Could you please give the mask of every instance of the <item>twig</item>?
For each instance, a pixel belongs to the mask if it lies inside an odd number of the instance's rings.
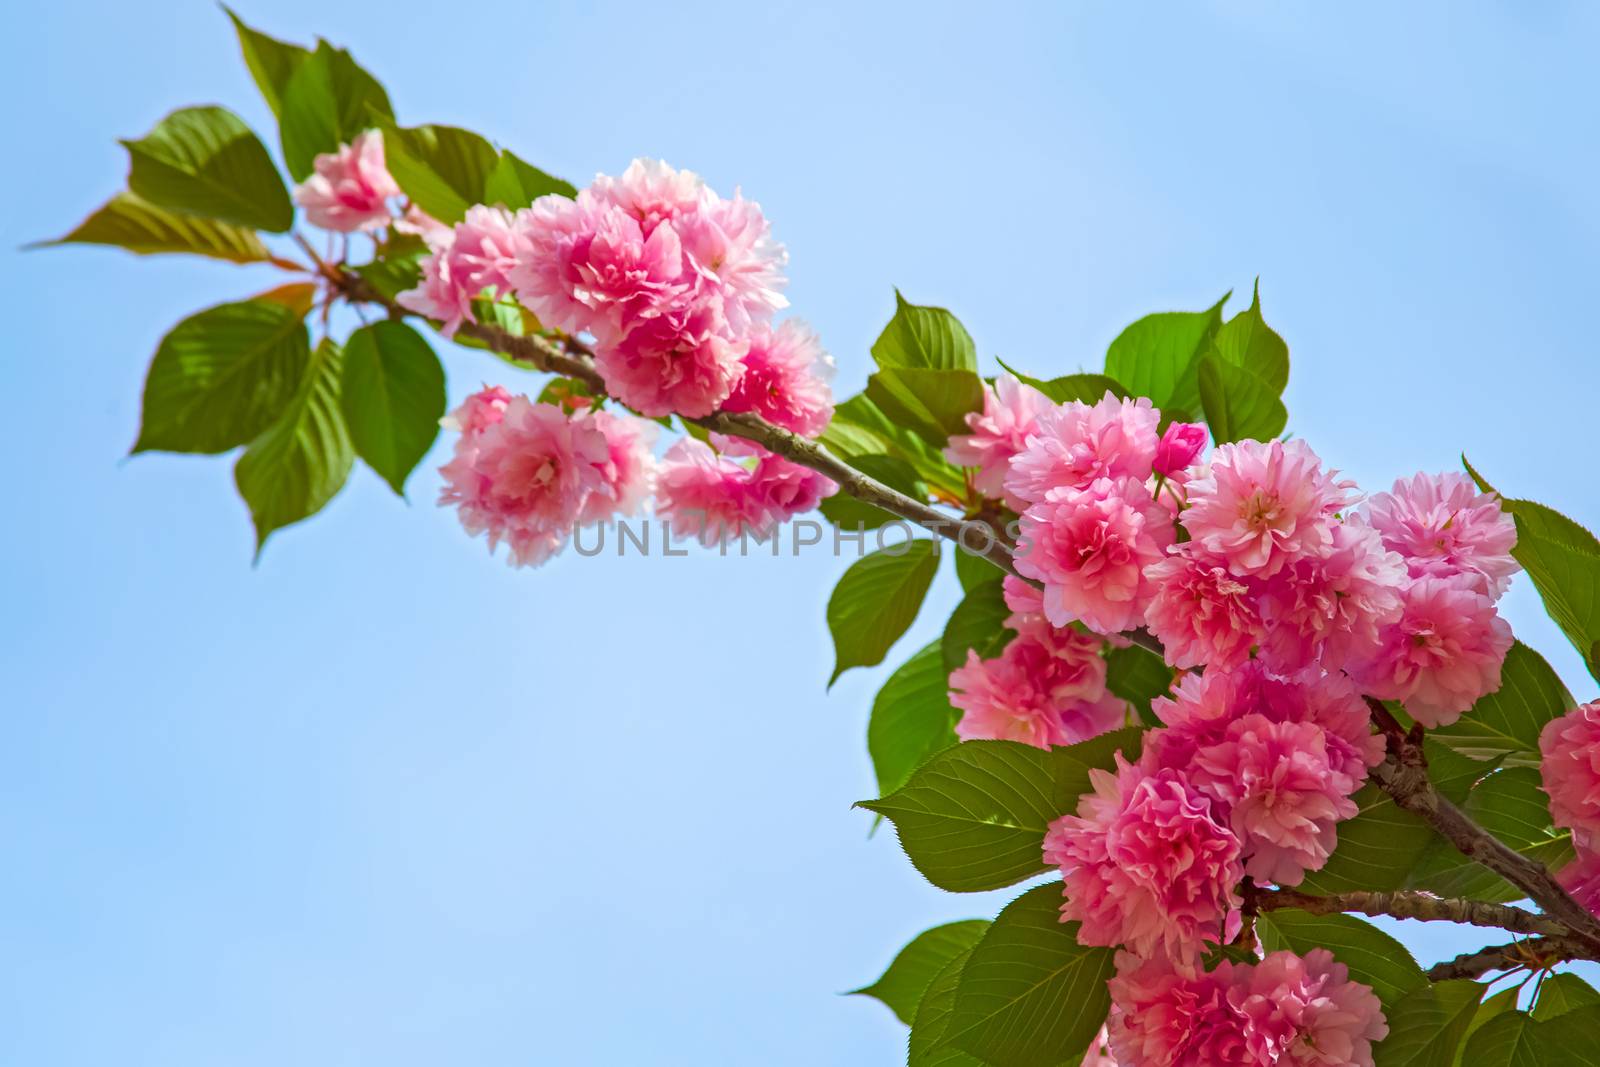
[[[1324,896],[1313,895],[1290,889],[1252,889],[1246,893],[1246,904],[1262,911],[1291,908],[1321,915],[1353,912],[1361,914],[1427,921],[1445,921],[1499,929],[1514,933],[1563,935],[1567,932],[1561,924],[1521,908],[1466,899],[1441,898],[1415,891],[1373,892],[1360,891]]]
[[[1527,894],[1551,918],[1556,920],[1594,951],[1600,953],[1600,920],[1572,898],[1544,865],[1512,849],[1477,824],[1437,790],[1429,779],[1422,745],[1414,736],[1397,733],[1398,726],[1378,701],[1368,698],[1372,711],[1389,744],[1389,756],[1372,771],[1372,779],[1404,809],[1422,818],[1464,855],[1491,870]]]
[[[1564,961],[1598,959],[1600,955],[1578,938],[1570,936],[1542,937],[1481,949],[1435,965],[1426,972],[1429,981],[1438,982],[1454,979],[1475,979],[1491,971],[1528,968],[1541,970]]]

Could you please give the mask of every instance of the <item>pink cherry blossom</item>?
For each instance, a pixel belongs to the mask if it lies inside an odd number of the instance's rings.
[[[340,146],[337,152],[318,154],[313,161],[314,173],[294,189],[294,200],[305,210],[308,221],[320,228],[343,232],[380,229],[392,222],[388,200],[402,194],[400,189],[386,168],[382,134],[376,131],[367,131],[356,136],[351,143]]]
[[[752,328],[746,336],[748,347],[743,359],[745,371],[736,388],[722,405],[724,410],[735,412],[754,412],[770,422],[804,436],[815,437],[827,427],[833,412],[832,394],[828,382],[834,366],[815,333],[800,320],[788,319],[775,329],[763,323]]]
[[[1450,725],[1478,699],[1500,688],[1502,662],[1513,641],[1510,626],[1497,614],[1493,600],[1448,578],[1421,578],[1410,582],[1402,592],[1403,611],[1399,619],[1382,630],[1380,645],[1371,658],[1350,671],[1368,693],[1378,698],[1402,701],[1412,718],[1430,728]]]
[[[795,516],[815,509],[823,500],[839,491],[837,484],[822,474],[778,455],[758,449],[760,455],[753,470],[749,474],[745,493],[756,515],[755,530],[764,536]]]
[[[1221,561],[1209,557],[1195,541],[1175,546],[1171,554],[1146,567],[1143,575],[1155,587],[1145,614],[1148,627],[1162,643],[1167,663],[1183,668],[1199,667],[1226,668],[1243,663],[1262,632],[1262,623],[1248,580],[1231,575]]]
[[[635,159],[621,176],[598,175],[585,193],[598,205],[616,207],[638,222],[648,236],[664,221],[671,221],[699,210],[715,196],[694,172],[677,170],[659,160]]]
[[[1117,1062],[1126,1065],[1159,1065],[1163,1067],[1265,1067],[1275,1061],[1262,1056],[1250,1040],[1251,1018],[1234,1003],[1236,969],[1225,964],[1212,973],[1179,971],[1162,958],[1146,959],[1121,951],[1116,956],[1117,975],[1107,983],[1113,1002],[1108,1022],[1109,1043]]]
[[[588,416],[607,441],[608,458],[601,468],[603,487],[589,495],[579,517],[580,524],[596,523],[616,515],[631,516],[638,514],[654,488],[655,462],[651,450],[661,428],[656,424],[626,415],[616,415],[606,411],[598,411]]]
[[[998,657],[982,660],[970,649],[966,664],[950,673],[951,703],[965,712],[955,730],[961,739],[1006,739],[1042,747],[1076,743],[1124,724],[1126,704],[1105,691],[1106,666],[1097,642],[1072,630],[1038,632],[1030,630],[1007,644]]]
[[[1152,774],[1117,755],[1115,773],[1094,769],[1089,772],[1094,792],[1081,798],[1076,815],[1065,815],[1052,822],[1044,842],[1044,862],[1062,869],[1064,897],[1062,921],[1079,921],[1078,940],[1085,945],[1121,945],[1142,956],[1164,955],[1187,967],[1205,945],[1232,938],[1239,926],[1240,841],[1213,813],[1212,801],[1192,787],[1179,771],[1165,770]]]
[[[1055,408],[1054,403],[1038,389],[1023,383],[1009,372],[1001,372],[992,385],[985,384],[983,412],[969,412],[964,419],[972,433],[951,436],[943,454],[953,465],[977,468],[974,487],[989,498],[1005,499],[1007,506],[1019,512],[1025,509],[1027,502],[1005,493],[1004,482],[1013,458],[1024,449],[1040,415]]]
[[[1466,474],[1451,472],[1435,475],[1419,473],[1408,479],[1398,479],[1390,493],[1377,493],[1365,504],[1369,522],[1380,534],[1386,547],[1404,556],[1411,577],[1459,578],[1477,591],[1497,600],[1505,591],[1519,566],[1510,554],[1516,540],[1515,520],[1501,509],[1498,496],[1480,492]]]
[[[1210,670],[1181,677],[1169,696],[1154,699],[1150,707],[1166,728],[1148,733],[1141,759],[1149,769],[1190,767],[1201,749],[1227,741],[1231,724],[1251,716],[1261,716],[1274,723],[1312,723],[1323,731],[1330,772],[1349,780],[1351,792],[1384,757],[1384,741],[1370,728],[1368,707],[1347,676],[1309,671],[1294,677],[1274,676],[1256,659],[1231,670]]]
[[[421,261],[422,280],[417,288],[400,293],[396,302],[407,309],[442,322],[441,330],[447,337],[453,335],[471,314],[471,302],[490,288],[503,295],[509,291],[507,276],[517,262],[522,250],[520,239],[513,231],[511,215],[503,209],[478,205],[468,209],[465,219],[455,226],[449,245],[442,245]]]
[[[709,445],[686,436],[674,444],[663,457],[657,476],[655,512],[668,521],[672,532],[679,537],[693,537],[708,546],[760,526],[763,516],[749,494],[749,469],[715,452]]]
[[[1042,589],[1014,575],[1006,574],[1003,579],[1002,590],[1004,600],[1014,619],[1025,619],[1029,617],[1037,617],[1042,622],[1044,610]],[[1008,622],[1007,624],[1021,632],[1021,627]]]
[[[682,215],[672,223],[679,233],[685,255],[698,278],[697,289],[701,299],[713,300],[733,332],[742,334],[789,304],[780,291],[787,284],[783,271],[788,258],[783,246],[771,238],[769,225],[758,205],[735,194],[733,200],[711,197],[694,212]]]
[[[1119,400],[1109,392],[1094,406],[1074,401],[1040,414],[1023,450],[1014,457],[1004,483],[1007,493],[1021,503],[1042,502],[1052,490],[1085,488],[1098,479],[1131,479],[1142,481],[1150,476],[1160,440],[1157,432],[1159,414],[1146,398]]]
[[[476,434],[500,422],[513,397],[508,390],[500,386],[486,386],[482,390],[467,397],[460,406],[446,416],[441,422],[444,427],[463,434]]]
[[[1309,722],[1275,722],[1257,713],[1229,722],[1219,742],[1198,749],[1187,771],[1195,787],[1221,803],[1231,828],[1242,842],[1246,873],[1258,881],[1290,886],[1299,884],[1306,871],[1321,869],[1336,846],[1336,822],[1353,817],[1358,809],[1350,797],[1360,782],[1336,769],[1339,754],[1330,751],[1323,728]]]
[[[1600,846],[1600,701],[1579,707],[1545,724],[1540,735],[1541,767],[1544,790],[1549,795],[1551,815],[1555,823],[1572,831],[1576,842],[1585,846]]]
[[[577,201],[555,194],[543,196],[517,214],[515,227],[526,248],[507,278],[521,301],[547,326],[574,333],[588,331],[606,343],[614,342],[637,322],[685,304],[689,287],[679,235],[672,225],[658,226],[647,234],[639,220],[615,206],[599,203],[592,195],[580,195]]]
[[[1371,656],[1380,643],[1383,628],[1400,617],[1401,591],[1406,580],[1404,563],[1398,555],[1384,548],[1376,533],[1353,516],[1348,521],[1331,524],[1328,544],[1320,554],[1296,556],[1262,586],[1258,602],[1262,623],[1260,656],[1271,668],[1290,674],[1317,663],[1333,671]]]
[[[1290,951],[1273,952],[1252,967],[1231,967],[1235,988],[1229,998],[1249,1019],[1248,1038],[1263,1062],[1292,1067],[1373,1067],[1372,1044],[1388,1036],[1388,1027],[1380,1002],[1369,986],[1350,980],[1346,965],[1337,962],[1328,950],[1316,947],[1301,957]]]
[[[1177,474],[1195,462],[1207,444],[1208,436],[1205,425],[1174,422],[1167,427],[1160,440],[1153,463],[1153,469],[1156,474],[1169,477]]]
[[[538,566],[565,545],[591,491],[607,492],[603,471],[609,457],[605,435],[586,418],[569,418],[553,405],[530,403],[525,396],[508,401],[499,421],[459,438],[454,458],[441,469],[445,482],[439,503],[456,506],[463,526],[472,535],[486,532],[491,552],[504,540],[510,547],[510,562],[520,566]]]
[[[676,413],[692,418],[711,414],[733,393],[744,373],[745,343],[728,339],[715,309],[702,305],[686,310],[663,314],[642,321],[617,342],[599,347],[595,362],[609,393],[644,416],[655,417]]]
[[[413,203],[408,205],[402,215],[393,222],[395,232],[420,237],[433,252],[449,245],[453,238],[453,227],[434,218]]]
[[[1225,560],[1231,573],[1268,578],[1296,558],[1323,553],[1332,545],[1332,516],[1350,503],[1351,482],[1334,480],[1333,472],[1324,472],[1316,455],[1303,441],[1246,441],[1218,446],[1212,456],[1208,471],[1187,484],[1188,507],[1180,519],[1192,538],[1213,556]]]
[[[1044,582],[1043,606],[1047,618],[1058,627],[1078,619],[1093,630],[1110,633],[1141,625],[1156,585],[1142,574],[1173,543],[1174,531],[1169,519],[1140,481],[1125,477],[1119,481],[1101,479],[1082,489],[1058,489],[1023,513],[1015,563],[1018,573]]]

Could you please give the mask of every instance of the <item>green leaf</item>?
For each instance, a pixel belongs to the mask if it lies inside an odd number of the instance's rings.
[[[955,316],[943,308],[910,304],[896,290],[896,311],[890,322],[871,347],[871,354],[880,369],[962,370],[976,374],[977,366],[975,345],[965,328]]]
[[[981,409],[983,404],[982,381],[975,372],[964,370],[891,367],[869,376],[866,393],[877,407],[896,422],[911,429],[935,447],[943,447],[950,435],[965,432],[965,414]]]
[[[941,1044],[954,1008],[960,976],[971,953],[969,949],[948,962],[928,985],[917,1008],[909,1037],[908,1067],[985,1067],[980,1061],[953,1047]]]
[[[836,665],[829,686],[849,667],[877,665],[915,619],[937,568],[936,548],[930,540],[917,539],[874,552],[852,564],[834,590],[827,605],[827,620],[836,651]]]
[[[297,393],[281,417],[252,442],[235,465],[235,484],[251,511],[257,537],[257,559],[269,536],[276,530],[311,516],[341,489],[354,462],[354,452],[341,414],[339,400],[342,354],[335,342],[325,338],[315,351]]]
[[[917,500],[925,500],[928,492],[913,467],[904,460],[887,454],[869,454],[851,457],[847,461],[851,466],[888,486]],[[822,502],[819,509],[828,520],[844,530],[875,529],[897,519],[895,515],[844,493],[838,493]]]
[[[432,217],[446,224],[458,223],[463,219],[468,208],[485,201],[490,176],[499,162],[499,154],[487,140],[475,133],[451,126],[429,125],[407,128],[389,125],[384,128],[387,165],[396,182],[411,200]]]
[[[253,230],[199,217],[176,214],[146,202],[130,192],[120,192],[65,236],[29,247],[39,247],[78,243],[116,246],[139,254],[190,253],[238,263],[259,262],[269,260],[271,254]]]
[[[907,462],[928,486],[939,488],[948,495],[958,499],[964,498],[966,491],[965,476],[934,448],[908,428],[897,425],[877,407],[864,392],[849,398],[836,406],[832,420],[819,439],[830,451],[853,463],[857,457],[872,454],[884,454]]]
[[[1206,312],[1167,312],[1148,315],[1129,326],[1111,343],[1106,356],[1106,373],[1127,388],[1132,395],[1149,397],[1156,407],[1176,409],[1185,413],[1197,411],[1200,402],[1197,361],[1221,326],[1222,308],[1231,292]]]
[[[342,145],[350,143],[358,135],[394,117],[386,91],[374,77],[356,63],[347,52],[320,40],[315,51],[295,66],[282,90],[279,112],[281,142],[286,167],[297,182],[311,175],[316,155],[334,152]],[[394,171],[393,159],[389,159],[389,170]]]
[[[535,200],[544,195],[559,195],[570,199],[576,197],[576,187],[563,180],[549,175],[508,151],[502,151],[485,181],[483,203],[497,203],[513,210],[530,205]]]
[[[1293,908],[1262,913],[1257,920],[1257,931],[1267,952],[1288,949],[1302,955],[1314,948],[1326,948],[1349,969],[1351,978],[1369,986],[1386,1006],[1427,985],[1427,978],[1406,949],[1395,939],[1369,923],[1350,915],[1313,915]]]
[[[392,301],[400,293],[417,287],[421,281],[421,260],[427,253],[426,247],[417,241],[419,247],[413,248],[409,244],[386,249],[381,257],[353,268],[357,274],[383,297]]]
[[[1572,854],[1569,832],[1553,830],[1546,796],[1538,770],[1527,766],[1501,770],[1487,776],[1471,790],[1462,806],[1464,812],[1507,845],[1532,859],[1558,869]],[[1520,900],[1524,894],[1491,871],[1459,854],[1448,842],[1436,838],[1418,858],[1408,880],[1408,886],[1447,896],[1466,896],[1499,902]]]
[[[961,713],[949,703],[948,673],[944,666],[937,641],[920,650],[894,672],[875,696],[868,727],[868,746],[881,794],[887,795],[904,786],[914,770],[934,754],[958,743],[954,727]]]
[[[287,191],[264,146],[238,117],[221,107],[189,107],[172,112],[142,139],[121,141],[130,156],[129,189],[149,204],[185,215],[197,216],[273,232],[287,231],[293,223],[293,209]]]
[[[1173,682],[1173,672],[1158,655],[1141,646],[1132,645],[1124,648],[1111,648],[1107,655],[1107,688],[1115,695],[1130,702],[1146,724],[1159,725],[1150,707],[1152,699],[1168,693]]]
[[[404,323],[385,319],[357,330],[346,342],[340,402],[355,452],[403,497],[405,479],[434,442],[446,406],[444,374],[437,357],[424,338]]]
[[[313,53],[303,47],[275,39],[246,25],[231,8],[224,5],[224,9],[235,26],[244,60],[265,101],[276,117],[281,117],[283,96],[293,72]]]
[[[1593,677],[1600,681],[1600,543],[1589,530],[1558,512],[1535,502],[1502,498],[1502,507],[1514,517],[1518,537],[1512,553],[1539,591],[1546,610],[1580,654]],[[1463,457],[1463,466],[1485,492],[1495,491]]]
[[[141,430],[132,452],[161,451],[192,453],[219,453],[249,442],[276,419],[294,397],[310,357],[308,335],[301,316],[282,304],[270,301],[249,301],[210,308],[182,321],[163,339],[150,365],[144,388]]]
[[[995,580],[997,576],[1003,579],[1005,573],[986,558],[963,550],[959,550],[954,553],[956,575],[963,592],[970,592],[976,587]]]
[[[1600,993],[1577,975],[1570,973],[1549,974],[1539,986],[1537,1000],[1532,1009],[1532,1018],[1542,1021],[1580,1009],[1600,1004]]]
[[[1077,939],[1077,924],[1060,922],[1061,884],[1048,882],[1025,893],[1003,909],[971,951],[961,971],[952,1012],[941,1041],[996,1067],[1019,1067],[1078,1062],[1104,1022],[1110,1005],[1106,982],[1115,973],[1113,949],[1081,946]]]
[[[871,985],[851,991],[851,995],[869,995],[887,1005],[901,1021],[910,1025],[914,1020],[919,1003],[933,980],[950,962],[963,956],[976,944],[990,924],[988,920],[965,920],[937,926],[918,935],[898,953],[882,976]]]
[[[1274,397],[1280,396],[1287,385],[1289,374],[1288,346],[1278,334],[1265,324],[1261,314],[1258,278],[1250,307],[1222,325],[1213,338],[1208,354],[1225,363],[1247,371],[1264,385]]]
[[[1005,602],[1002,591],[1001,572],[992,567],[993,579],[970,590],[953,611],[942,636],[941,645],[944,664],[947,671],[956,669],[966,662],[968,649],[975,650],[982,660],[997,656],[1013,635],[1004,625],[1004,621],[1011,613]]]
[[[1287,410],[1268,385],[1246,368],[1235,365],[1213,355],[1205,355],[1198,362],[1198,386],[1206,422],[1216,443],[1221,444],[1248,439],[1267,441],[1279,435],[1287,424]]]
[[[969,741],[935,754],[913,773],[905,785],[887,796],[858,805],[894,821],[901,844],[915,867],[934,885],[957,893],[999,889],[1044,871],[1041,842],[1051,821],[1076,809],[1081,795],[1091,791],[1089,770],[1113,767],[1115,752],[1122,751],[1129,760],[1137,759],[1140,731],[1122,729],[1075,745],[1044,750],[1010,741]]]
[[[1062,376],[1048,380],[1042,380],[1022,374],[1003,360],[997,360],[1002,367],[1023,383],[1038,390],[1057,403],[1076,401],[1091,404],[1099,402],[1108,391],[1120,399],[1128,395],[1125,389],[1114,379],[1103,374],[1081,373]]]
[[[1479,700],[1460,720],[1450,726],[1431,730],[1428,736],[1473,759],[1505,758],[1508,763],[1537,766],[1540,758],[1538,737],[1545,724],[1575,707],[1573,699],[1554,671],[1538,653],[1517,640],[1509,651],[1502,667],[1502,684],[1499,690]]]
[[[1472,1034],[1462,1057],[1462,1063],[1471,1067],[1593,1067],[1600,1064],[1600,1047],[1594,1038],[1600,1031],[1600,1007],[1589,1006],[1574,1009],[1542,1021],[1538,1018],[1537,1009],[1533,1015],[1519,1011],[1502,1013]]]
[[[1384,1009],[1390,1033],[1374,1050],[1375,1067],[1451,1067],[1486,988],[1478,983],[1464,980],[1452,980],[1424,986]],[[1479,1067],[1478,1062],[1469,1058],[1465,1061]]]
[[[1463,1061],[1463,1054],[1470,1045],[1472,1036],[1481,1027],[1504,1013],[1517,1010],[1517,1002],[1522,989],[1521,984],[1508,987],[1484,1000],[1474,1014],[1466,1032],[1465,1038],[1457,1052],[1454,1062],[1455,1067],[1471,1067]]]

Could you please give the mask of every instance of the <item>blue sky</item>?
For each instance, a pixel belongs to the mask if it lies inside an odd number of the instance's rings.
[[[929,888],[852,802],[874,791],[862,738],[880,671],[853,671],[825,694],[832,657],[821,612],[844,562],[831,558],[562,559],[538,571],[509,571],[431,504],[442,447],[412,479],[409,507],[363,470],[321,516],[276,538],[252,569],[250,527],[224,460],[153,455],[126,462],[147,358],[166,328],[191,311],[273,285],[272,272],[90,249],[16,253],[23,242],[63,232],[122,183],[122,138],[182,104],[223,102],[276,141],[221,12],[200,0],[141,5],[73,1],[9,11],[0,74],[9,165],[0,169],[7,454],[15,460],[0,548],[0,830],[8,874],[0,882],[0,1063],[70,1065],[792,1064],[900,1062],[904,1032],[878,1003],[836,994],[872,978],[906,939],[935,922],[994,913],[1009,893],[966,899]],[[798,4],[472,4],[466,23],[438,4],[238,0],[244,18],[277,36],[344,43],[386,82],[402,121],[464,124],[577,181],[652,154],[761,200],[791,252],[791,298],[837,356],[841,389],[858,389],[897,284],[911,300],[954,308],[986,353],[1046,375],[1095,366],[1120,327],[1148,310],[1203,307],[1260,276],[1265,315],[1291,344],[1290,427],[1369,489],[1418,469],[1450,469],[1462,450],[1507,493],[1544,500],[1599,528],[1593,409],[1600,378],[1592,320],[1597,262],[1596,8],[1580,4],[1063,4]],[[1584,700],[1596,691],[1523,582],[1504,610]],[[445,351],[453,399],[486,381],[524,382],[480,353]],[[1473,933],[1411,927],[1402,932],[1427,961],[1483,944]],[[955,596],[948,572],[891,664],[934,636]]]

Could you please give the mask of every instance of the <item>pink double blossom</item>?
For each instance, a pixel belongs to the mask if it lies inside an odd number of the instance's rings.
[[[1225,966],[1212,973],[1176,969],[1164,958],[1145,959],[1124,951],[1116,956],[1117,975],[1108,982],[1112,1005],[1108,1021],[1109,1044],[1118,1063],[1126,1065],[1159,1065],[1165,1067],[1263,1067],[1273,1061],[1261,1058],[1258,1042],[1253,1041],[1252,1019],[1234,1000],[1236,985],[1232,968]]]
[[[1006,624],[1021,631],[994,659],[980,659],[974,649],[968,651],[966,664],[950,673],[950,703],[965,712],[955,728],[960,740],[990,739],[1013,740],[1043,748],[1076,743],[1124,724],[1127,704],[1105,691],[1106,666],[1098,641],[1070,629],[1057,630],[1037,616],[1013,617]]]
[[[1374,494],[1364,506],[1370,523],[1381,535],[1384,545],[1404,557],[1410,576],[1455,579],[1496,600],[1503,594],[1519,566],[1511,554],[1517,538],[1514,519],[1502,510],[1497,495],[1479,492],[1474,482],[1463,473],[1452,472],[1436,475],[1421,473],[1395,482],[1391,492]]]
[[[1262,1062],[1290,1067],[1374,1067],[1372,1045],[1388,1036],[1388,1025],[1379,1000],[1370,987],[1350,979],[1347,966],[1336,961],[1328,949],[1316,948],[1301,956],[1289,951],[1272,952],[1254,966],[1224,965],[1235,986],[1229,998],[1248,1018],[1249,1042]]]
[[[834,366],[816,334],[800,320],[791,318],[774,328],[764,323],[751,327],[746,336],[747,347],[743,357],[744,373],[722,406],[726,411],[755,413],[774,424],[804,436],[815,437],[827,427],[834,410],[829,382]]]
[[[1183,471],[1196,461],[1207,443],[1208,435],[1205,426],[1200,424],[1173,422],[1162,434],[1153,463],[1154,474],[1171,477]]]
[[[1408,582],[1403,591],[1400,618],[1382,629],[1379,646],[1366,661],[1352,666],[1351,673],[1369,694],[1381,699],[1401,701],[1414,720],[1430,728],[1451,725],[1480,698],[1500,688],[1502,663],[1513,641],[1510,627],[1498,614],[1491,598],[1449,578],[1425,577]]]
[[[470,207],[464,220],[456,225],[448,243],[440,243],[421,263],[422,277],[418,287],[398,294],[396,302],[406,309],[441,322],[441,333],[452,336],[471,315],[472,302],[490,289],[497,295],[509,293],[508,277],[517,264],[522,248],[520,236],[513,231],[511,215],[502,208],[481,206]]]
[[[401,190],[386,168],[383,137],[378,131],[365,131],[332,153],[317,154],[313,161],[314,173],[295,188],[293,199],[305,210],[308,222],[323,229],[344,232],[381,229],[393,221],[389,205],[390,198],[401,196]]]
[[[1109,392],[1095,406],[1076,402],[1065,403],[1040,414],[1022,452],[1013,457],[1004,484],[1007,494],[1017,501],[1030,504],[1044,501],[1052,491],[1087,488],[1099,479],[1142,481],[1150,477],[1160,441],[1158,434],[1159,414],[1146,398],[1120,400]]]
[[[691,418],[712,414],[732,394],[745,372],[744,358],[748,342],[730,337],[715,307],[703,305],[663,313],[642,321],[616,342],[598,349],[595,364],[612,396],[649,418],[676,413]]]
[[[1005,481],[1013,458],[1023,450],[1041,415],[1054,409],[1055,405],[1046,395],[1007,372],[1001,372],[992,385],[985,383],[983,411],[968,413],[964,419],[971,433],[950,436],[944,455],[953,465],[976,468],[974,487],[987,497],[1004,500],[1014,511],[1022,512],[1028,502],[1005,492]]]
[[[660,465],[656,485],[656,512],[668,521],[675,536],[695,538],[707,546],[748,533],[761,539],[773,533],[777,525],[813,508],[837,490],[837,485],[821,474],[755,446],[741,451],[756,457],[752,465],[746,465],[694,438],[684,438],[667,451]]]
[[[1224,561],[1210,557],[1195,541],[1174,546],[1172,553],[1145,567],[1144,575],[1154,588],[1144,616],[1150,630],[1162,643],[1167,662],[1179,668],[1208,667],[1225,669],[1245,662],[1264,629],[1250,578],[1231,575]]]
[[[1145,568],[1160,559],[1175,537],[1168,514],[1155,503],[1144,483],[1129,476],[1116,481],[1103,477],[1082,489],[1064,488],[1052,490],[1044,500],[1030,506],[1022,518],[1015,562],[1017,573],[1044,582],[1043,610],[1053,625],[1064,626],[1076,620],[1101,633],[1113,633],[1141,625],[1156,585],[1144,574]]]
[[[537,567],[565,546],[592,493],[611,494],[606,479],[609,450],[606,434],[586,415],[569,417],[553,404],[532,403],[525,397],[514,397],[504,404],[497,421],[485,416],[501,402],[496,398],[471,400],[454,416],[459,424],[481,427],[458,438],[454,457],[440,470],[445,480],[439,503],[457,507],[461,523],[470,535],[486,534],[491,552],[502,542],[508,543],[512,564]]]
[[[1593,702],[1579,707],[1545,724],[1540,734],[1541,770],[1544,791],[1549,795],[1551,816],[1556,825],[1570,829],[1579,846],[1594,846],[1600,852],[1600,702]]]
[[[1332,546],[1334,514],[1349,505],[1353,483],[1336,480],[1333,473],[1324,471],[1316,455],[1303,441],[1244,442],[1221,445],[1214,451],[1207,472],[1189,481],[1186,488],[1188,504],[1180,519],[1192,538],[1212,556],[1225,561],[1230,573],[1269,578],[1295,559],[1324,552]]]
[[[1079,921],[1078,940],[1085,945],[1124,946],[1140,956],[1162,955],[1189,967],[1206,945],[1232,938],[1239,928],[1240,841],[1214,812],[1212,800],[1194,788],[1179,771],[1166,770],[1150,773],[1117,754],[1115,773],[1097,769],[1089,771],[1093,792],[1081,798],[1075,815],[1065,815],[1052,822],[1044,840],[1044,862],[1062,869],[1063,881],[1062,921]]]
[[[1406,575],[1404,563],[1397,554],[1386,549],[1375,532],[1354,518],[1330,524],[1327,543],[1320,552],[1287,559],[1279,571],[1261,584],[1258,600],[1261,623],[1260,657],[1272,668],[1288,675],[1317,664],[1334,671],[1369,658],[1383,641],[1384,629],[1400,616]]]

